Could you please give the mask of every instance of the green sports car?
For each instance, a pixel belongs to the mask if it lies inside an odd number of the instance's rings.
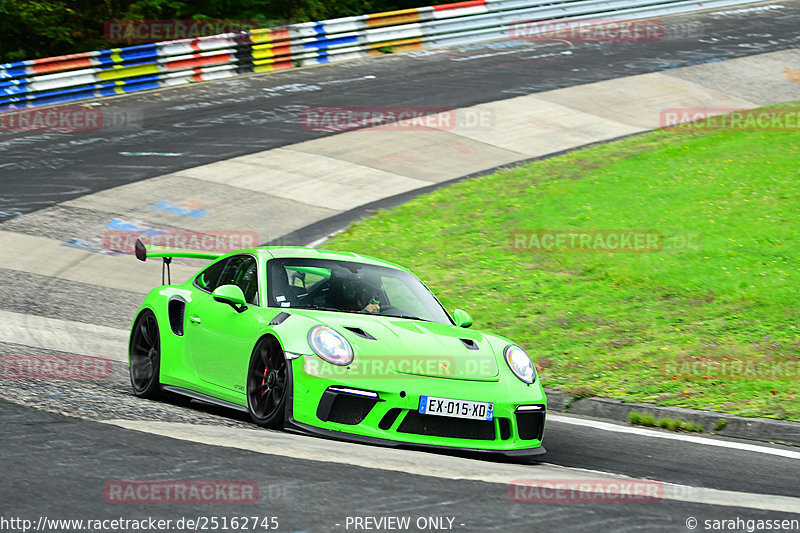
[[[519,346],[499,336],[467,329],[473,322],[467,313],[457,309],[451,317],[426,286],[406,268],[367,256],[297,247],[254,247],[225,254],[147,247],[137,240],[135,254],[141,260],[161,256],[167,271],[172,257],[209,258],[212,262],[184,284],[163,284],[149,292],[134,320],[129,343],[129,369],[134,394],[155,400],[165,391],[248,412],[257,425],[374,444],[492,452],[522,458],[545,453],[542,443],[547,401],[531,360]]]

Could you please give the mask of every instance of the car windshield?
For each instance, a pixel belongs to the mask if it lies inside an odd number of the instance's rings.
[[[450,318],[435,297],[419,279],[410,273],[393,268],[346,261],[302,258],[281,258],[267,261],[269,307],[274,307],[372,314],[452,324]]]

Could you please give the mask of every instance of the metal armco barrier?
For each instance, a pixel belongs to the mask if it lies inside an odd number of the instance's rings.
[[[390,12],[295,24],[282,28],[262,29],[31,60],[0,64],[0,112],[232,77],[237,75],[347,60],[385,52],[442,47],[508,39],[511,24],[521,21],[566,21],[601,18],[620,20],[653,17],[750,3],[754,0],[708,0],[703,2],[679,0],[469,0],[460,2]]]

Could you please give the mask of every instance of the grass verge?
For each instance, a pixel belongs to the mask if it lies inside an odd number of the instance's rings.
[[[745,416],[762,416],[793,420],[800,418],[800,334],[797,297],[800,292],[800,175],[800,131],[689,130],[681,128],[657,131],[451,185],[390,210],[380,211],[326,243],[326,248],[374,255],[409,267],[427,283],[448,309],[465,308],[475,317],[475,327],[502,334],[520,343],[536,362],[545,386],[571,392],[672,406],[708,409]],[[594,243],[589,251],[564,248],[547,252],[523,238],[523,249],[515,248],[524,232],[603,232],[611,229],[658,236],[659,250],[646,253],[609,253]],[[788,113],[800,111],[800,104],[780,107]]]
[[[657,427],[673,431],[677,431],[696,432],[703,433],[704,429],[702,425],[690,421],[686,421],[676,418],[664,417],[657,419],[652,415],[647,413],[643,414],[632,410],[629,415],[629,422],[634,425],[640,425],[650,427]]]

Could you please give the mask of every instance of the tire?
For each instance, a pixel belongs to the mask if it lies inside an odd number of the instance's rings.
[[[131,382],[134,394],[138,397],[156,400],[161,397],[160,380],[160,335],[157,320],[152,311],[144,310],[135,321],[132,331],[129,346],[129,367]]]
[[[259,340],[252,353],[248,370],[246,395],[248,411],[254,423],[262,427],[276,429],[283,427],[289,384],[287,363],[279,342],[273,337],[268,336]]]

